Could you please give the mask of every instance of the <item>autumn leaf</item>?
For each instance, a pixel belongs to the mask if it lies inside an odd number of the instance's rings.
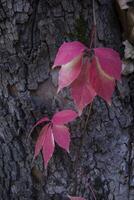
[[[84,107],[93,101],[93,100],[96,95],[96,93],[91,84],[89,78],[89,72],[90,64],[88,63],[83,67],[82,68],[80,75],[79,73],[78,79],[75,80],[70,86],[71,90],[71,94],[77,107],[77,108],[79,115],[80,116]]]
[[[43,156],[45,163],[46,168],[48,164],[48,163],[52,156],[54,151],[55,146],[54,139],[53,131],[51,127],[50,125],[44,135],[43,149],[42,150]]]
[[[38,121],[33,127],[34,128],[42,123],[47,121],[48,123],[42,128],[36,143],[35,148],[34,158],[36,158],[41,150],[42,150],[45,166],[46,168],[48,164],[48,163],[52,156],[54,151],[55,146],[55,142],[61,147],[68,152],[69,152],[70,138],[70,134],[69,129],[64,125],[67,124],[67,123],[72,121],[77,117],[77,113],[72,110],[64,110],[59,112],[58,112],[54,115],[52,119],[50,120],[46,117],[43,118]]]
[[[69,152],[70,137],[69,129],[65,126],[63,125],[54,125],[53,128],[53,132],[54,138],[57,144],[68,152]]]
[[[69,86],[79,75],[81,71],[82,65],[82,54],[81,54],[68,63],[64,65],[63,64],[59,72],[59,83],[58,92],[64,88],[65,87]]]
[[[76,112],[75,112],[71,110],[64,110],[56,113],[55,114],[52,119],[53,124],[57,124],[58,125],[63,124],[67,124],[69,122],[73,121],[77,116]]]
[[[81,43],[77,41],[73,41],[75,42],[64,42],[60,47],[56,56],[54,63],[53,68],[55,67],[64,65],[68,63],[81,54],[85,49],[85,45],[84,45]]]
[[[63,43],[59,49],[53,67],[61,66],[59,73],[58,88],[58,92],[65,87],[69,86],[71,90],[71,94],[77,107],[80,116],[84,107],[93,101],[94,98],[97,94],[109,103],[110,103],[111,99],[115,86],[115,80],[120,80],[121,72],[121,60],[119,54],[111,48],[101,48],[89,49],[81,43],[77,41],[73,42]]]
[[[116,0],[119,5],[121,9],[128,9],[129,7],[127,3],[134,1],[132,0]]]
[[[109,103],[111,102],[111,98],[114,91],[115,85],[115,80],[120,80],[121,72],[121,63],[120,58],[118,53],[112,49],[108,48],[97,48],[95,49],[94,50],[95,54],[92,60],[90,70],[89,68],[89,72],[90,82],[97,94],[100,96]]]

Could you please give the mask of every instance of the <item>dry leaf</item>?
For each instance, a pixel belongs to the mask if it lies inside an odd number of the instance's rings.
[[[127,12],[127,17],[128,31],[128,37],[129,41],[133,43],[134,45],[134,8],[132,7],[130,7]]]
[[[128,9],[129,7],[127,3],[134,1],[132,0],[117,0],[117,2],[119,5],[121,9]]]
[[[123,61],[122,68],[122,74],[126,76],[134,72],[134,64],[132,62],[128,61]]]
[[[127,3],[130,2],[132,2],[132,0],[131,1],[129,0],[130,1],[126,0],[116,0],[117,3],[116,6],[119,17],[124,31],[123,37],[126,39],[127,39],[132,43],[134,44],[134,7],[130,6],[129,7]]]
[[[124,54],[124,58],[125,58],[122,65],[122,74],[124,75],[128,75],[134,72],[134,46],[126,40],[126,41],[123,42],[123,43],[125,46]]]
[[[125,47],[125,51],[124,49],[125,55],[124,54],[125,58],[126,59],[134,59],[134,46],[127,40],[123,42],[123,43]]]

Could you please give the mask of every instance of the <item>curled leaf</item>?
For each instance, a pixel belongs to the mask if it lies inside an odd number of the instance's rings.
[[[129,7],[127,3],[134,1],[132,0],[116,0],[118,3],[121,9],[128,9]]]
[[[48,117],[44,117],[42,118],[35,123],[30,132],[29,135],[30,136],[34,129],[36,127],[41,124],[45,122],[49,122],[49,121]]]

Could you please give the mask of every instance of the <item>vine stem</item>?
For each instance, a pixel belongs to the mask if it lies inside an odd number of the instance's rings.
[[[88,114],[86,120],[84,124],[84,127],[82,136],[84,135],[85,132],[87,127],[88,123],[92,108],[93,103],[91,102],[88,112]],[[80,148],[79,148],[76,159],[75,158],[74,169],[78,169],[76,167],[79,160],[79,157],[81,148]],[[90,184],[89,183],[89,188],[93,196],[94,200],[97,200],[94,192]],[[81,144],[80,143],[80,147],[83,145],[84,137],[82,137]]]
[[[89,119],[89,117],[91,113],[92,106],[92,102],[91,102],[88,113],[88,115],[84,124],[84,128],[82,132],[82,137],[84,133],[85,133]],[[77,166],[78,160],[80,159],[78,159],[80,154],[80,150],[81,148],[79,148],[76,159],[75,158],[76,161],[74,165],[75,166]],[[83,143],[84,138],[83,136],[80,144],[80,147],[84,144]],[[83,125],[82,126],[83,128]]]
[[[89,47],[91,50],[92,46],[94,46],[95,49],[96,45],[96,23],[97,25],[96,20],[95,5],[95,0],[92,0],[93,12],[93,25],[91,33],[91,38]],[[86,120],[84,124],[84,128],[82,132],[83,132],[82,136],[83,136],[86,130],[88,123],[92,108],[92,102],[91,102],[88,112],[88,114]],[[93,189],[92,188],[90,184],[89,183],[89,188],[93,196],[94,200],[98,200],[96,198],[96,196]],[[80,154],[80,150],[81,148],[79,148],[75,162],[74,166],[76,167],[79,159],[78,159]],[[81,143],[80,147],[83,145],[84,137],[82,137]]]
[[[94,43],[94,47],[96,47],[96,24],[97,26],[96,19],[95,6],[95,0],[92,0],[93,12],[93,25],[91,33],[91,37],[90,44],[89,48],[91,49],[93,45],[93,41]]]
[[[98,200],[97,199],[93,190],[90,184],[89,185],[89,189],[91,190],[94,200]]]
[[[92,0],[93,8],[93,23],[96,27],[96,20],[95,7],[95,2],[96,1]]]
[[[94,103],[91,102],[88,113],[88,115],[85,122],[83,133],[85,133],[89,119],[91,113],[92,105]]]

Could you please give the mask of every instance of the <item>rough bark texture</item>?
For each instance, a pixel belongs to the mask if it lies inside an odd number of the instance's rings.
[[[56,110],[73,107],[72,103],[64,91],[60,96],[56,95],[57,80],[57,71],[51,72],[51,66],[57,49],[63,41],[70,41],[78,39],[88,44],[89,34],[91,30],[92,20],[92,5],[90,0],[0,0],[0,199],[3,200],[63,200],[67,199],[67,194],[82,196],[88,200],[93,200],[91,189],[95,192],[97,200],[134,200],[134,150],[133,137],[134,127],[133,123],[134,99],[134,76],[133,74],[128,77],[123,77],[122,84],[118,83],[113,99],[111,108],[100,98],[97,97],[93,105],[88,125],[83,135],[83,123],[88,113],[88,109],[84,112],[82,118],[71,124],[72,139],[70,151],[69,155],[57,147],[53,157],[49,164],[47,173],[44,168],[41,154],[32,166],[32,160],[34,152],[34,146],[39,130],[35,130],[31,137],[27,139],[29,131],[35,121],[45,115],[51,116]],[[97,37],[97,45],[111,47],[121,51],[121,37],[120,28],[115,10],[114,4],[112,0],[97,0],[96,4],[97,28],[98,32]]]

